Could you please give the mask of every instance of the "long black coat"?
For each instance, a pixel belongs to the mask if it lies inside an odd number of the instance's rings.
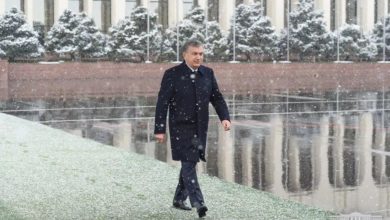
[[[167,112],[169,108],[169,128],[173,160],[188,161],[199,161],[199,149],[206,151],[206,145],[209,116],[209,103],[210,101],[216,110],[220,120],[230,120],[227,106],[219,89],[212,69],[202,65],[198,68],[198,72],[193,72],[184,62],[179,65],[168,69],[164,74],[161,84],[156,107],[155,122],[155,134],[163,134],[166,130],[166,122]]]

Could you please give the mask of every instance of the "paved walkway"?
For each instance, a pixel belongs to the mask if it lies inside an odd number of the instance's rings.
[[[71,135],[59,130],[53,129],[37,123],[28,121],[4,114],[0,115],[0,219],[180,219],[193,219],[197,217],[195,210],[191,212],[180,211],[171,208],[171,202],[177,180],[178,168],[172,167],[166,164],[141,155],[130,153]],[[332,213],[304,205],[280,199],[271,194],[236,184],[224,182],[219,179],[202,175],[200,180],[209,210],[207,219],[327,219]]]

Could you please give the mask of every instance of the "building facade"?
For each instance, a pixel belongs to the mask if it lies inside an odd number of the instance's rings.
[[[165,28],[175,26],[194,6],[198,6],[204,9],[208,20],[215,20],[220,23],[222,30],[228,31],[231,24],[231,19],[234,14],[235,6],[242,3],[247,4],[251,4],[255,2],[259,2],[265,7],[264,14],[269,16],[273,25],[279,31],[287,26],[287,15],[289,10],[293,10],[296,7],[299,0],[0,0],[0,15],[14,7],[24,12],[29,22],[36,29],[43,29],[46,33],[66,8],[75,12],[79,12],[83,11],[93,18],[99,29],[105,32],[113,25],[130,14],[135,7],[141,5],[149,8],[149,11],[158,14],[158,21]],[[322,11],[327,24],[328,30],[334,30],[346,23],[359,25],[364,33],[371,31],[375,23],[389,13],[390,5],[390,0],[314,0],[315,4],[315,8]]]

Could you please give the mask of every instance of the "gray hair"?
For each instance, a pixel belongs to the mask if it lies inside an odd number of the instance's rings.
[[[183,46],[182,49],[183,52],[186,52],[189,47],[202,47],[203,45],[200,41],[193,39],[188,40]]]

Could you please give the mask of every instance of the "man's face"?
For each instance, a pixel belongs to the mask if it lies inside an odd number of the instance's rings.
[[[183,52],[183,56],[186,63],[188,65],[194,69],[196,69],[202,64],[203,60],[203,48],[202,46],[198,47],[189,46],[185,52]]]

